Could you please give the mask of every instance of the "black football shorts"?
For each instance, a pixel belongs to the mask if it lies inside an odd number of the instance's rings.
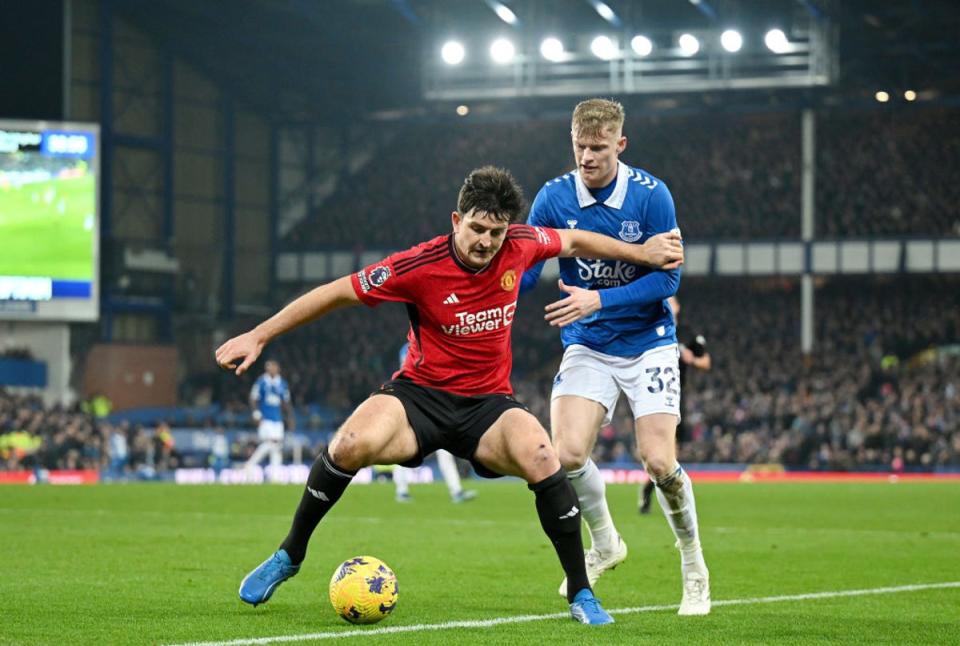
[[[419,446],[419,453],[415,458],[402,465],[410,467],[419,466],[425,457],[439,449],[444,449],[456,456],[470,461],[478,475],[490,479],[502,476],[474,460],[474,455],[481,438],[504,412],[513,408],[529,409],[510,395],[496,394],[473,396],[463,396],[420,385],[402,377],[386,382],[375,394],[392,395],[401,401]]]

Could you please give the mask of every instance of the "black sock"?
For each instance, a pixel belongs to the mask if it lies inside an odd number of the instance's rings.
[[[536,507],[542,527],[554,546],[567,578],[567,594],[568,602],[572,602],[574,596],[581,590],[590,587],[586,572],[581,531],[581,516],[578,497],[563,468],[542,481],[528,486],[536,495]]]
[[[644,486],[643,493],[643,498],[645,503],[651,499],[651,495],[655,487],[655,483],[651,477]]]
[[[303,495],[294,517],[290,531],[280,547],[286,551],[294,564],[299,564],[305,557],[308,542],[318,523],[339,499],[356,472],[349,472],[335,465],[326,448],[311,467]]]

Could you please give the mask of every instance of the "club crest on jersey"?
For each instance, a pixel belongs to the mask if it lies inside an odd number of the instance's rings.
[[[569,229],[575,229],[578,222],[578,220],[574,219],[567,219],[566,222],[568,226]]]
[[[501,287],[504,291],[512,291],[516,284],[516,272],[512,269],[508,269],[501,277],[500,283]]]
[[[635,221],[623,221],[622,224],[621,229],[618,234],[621,239],[627,242],[634,242],[640,239],[642,235],[639,222]]]
[[[378,287],[384,284],[392,274],[388,266],[380,265],[370,271],[370,282],[373,287]]]

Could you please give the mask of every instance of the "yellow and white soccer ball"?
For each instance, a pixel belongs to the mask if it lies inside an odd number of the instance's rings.
[[[348,622],[356,624],[371,624],[380,621],[393,611],[398,601],[398,589],[396,575],[387,565],[377,558],[369,556],[358,556],[343,562],[332,575],[329,588],[330,601],[337,613]]]

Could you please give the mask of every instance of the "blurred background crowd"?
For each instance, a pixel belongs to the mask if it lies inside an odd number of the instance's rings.
[[[682,342],[703,334],[714,365],[708,373],[691,369],[683,393],[686,436],[681,443],[681,458],[688,463],[777,463],[799,468],[841,470],[857,468],[923,470],[960,465],[960,278],[892,277],[823,280],[816,291],[818,347],[806,357],[799,351],[799,282],[787,279],[689,279],[678,293],[684,307],[680,330]],[[279,340],[269,351],[290,383],[302,430],[329,430],[394,372],[407,327],[405,310],[389,304],[372,313],[361,307],[343,311]],[[5,468],[100,468],[143,475],[176,467],[182,462],[167,423],[148,425],[112,422],[81,405],[68,409],[44,406],[37,396],[0,394],[0,463]],[[514,326],[514,385],[518,395],[545,424],[549,424],[549,388],[560,357],[558,331],[542,322],[543,306],[560,296],[551,285],[542,285],[523,297]],[[217,372],[182,383],[183,405],[219,401],[218,412],[193,423],[211,430],[226,421],[232,428],[253,431],[248,402],[250,387],[260,373],[259,364],[241,378]],[[633,464],[634,444],[629,408],[622,401],[612,424],[601,432],[594,455],[599,463]],[[253,435],[239,434],[229,448],[233,460],[246,460],[256,443]],[[333,412],[328,423],[311,422],[309,404]],[[322,433],[305,446],[308,457],[324,442]]]

